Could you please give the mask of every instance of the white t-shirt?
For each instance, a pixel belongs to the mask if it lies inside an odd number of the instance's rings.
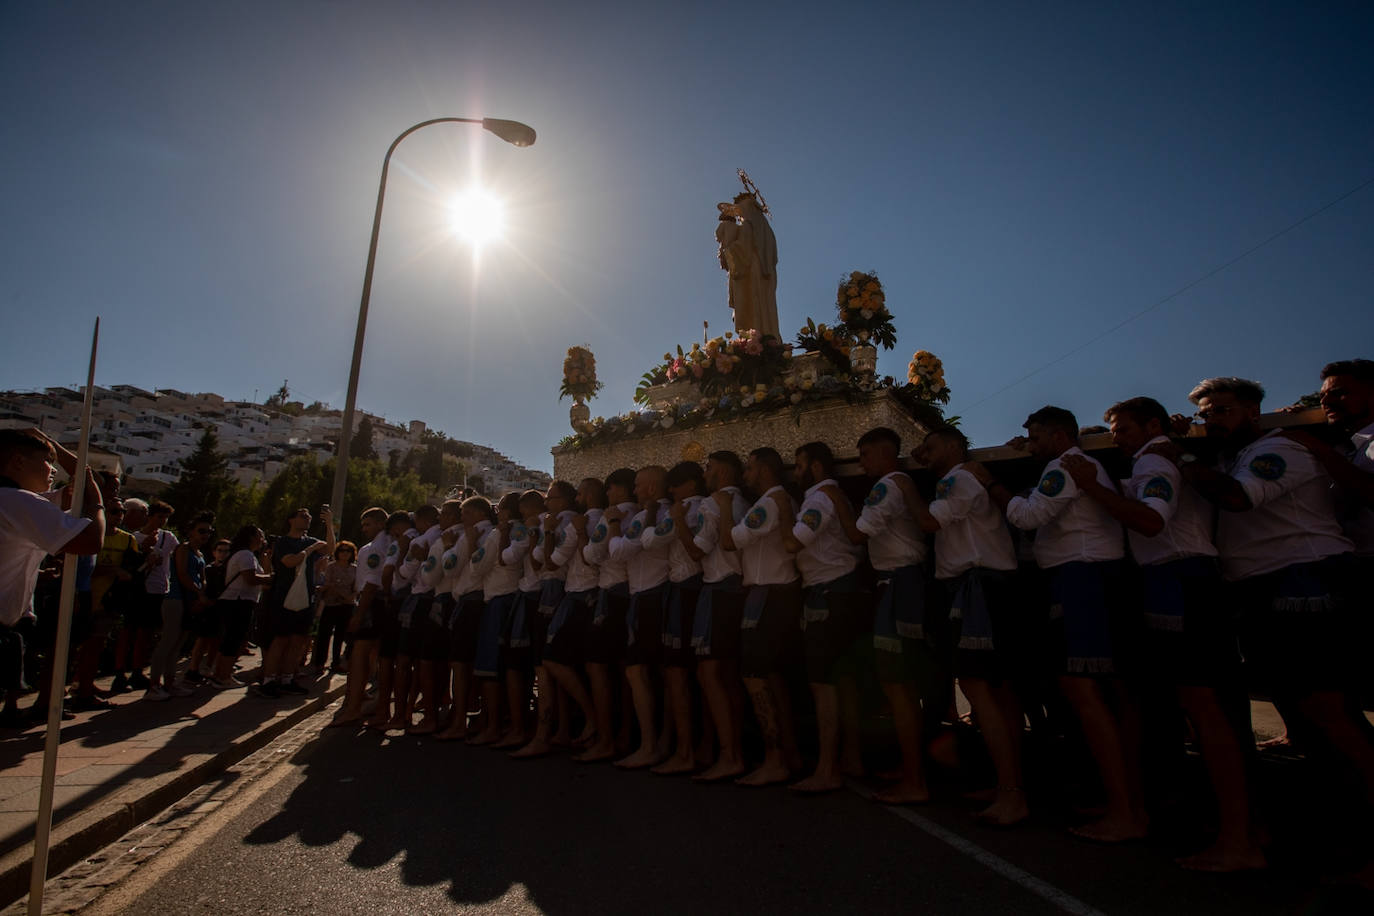
[[[578,592],[589,591],[597,586],[599,578],[599,568],[587,560],[584,551],[577,549],[578,533],[570,524],[566,540],[555,548],[555,557],[561,556],[560,550],[570,555],[565,586],[569,592]],[[586,514],[588,530],[594,529],[600,520],[602,509],[593,507],[587,510]]]
[[[927,510],[941,526],[935,534],[936,578],[952,580],[973,567],[1005,571],[1014,570],[1017,566],[1015,550],[1004,516],[989,497],[983,485],[961,465],[956,466],[936,483],[934,497]]]
[[[60,490],[41,495],[21,488],[0,488],[0,623],[11,627],[27,614],[32,614],[32,599],[39,567],[45,556],[57,553],[90,523],[90,519],[74,518],[61,510],[57,502]]]
[[[799,576],[792,554],[787,551],[781,536],[780,521],[774,498],[791,501],[791,496],[780,486],[774,486],[755,502],[743,519],[737,522],[731,531],[731,537],[741,557],[743,573],[743,584],[747,586],[788,584],[796,581]]]
[[[927,550],[924,534],[909,513],[901,488],[894,478],[902,472],[896,471],[886,475],[873,485],[856,522],[856,527],[869,538],[868,545],[869,558],[875,570],[890,571],[925,561]]]
[[[813,586],[835,581],[855,569],[861,549],[850,541],[839,521],[833,501],[821,488],[838,485],[834,479],[825,479],[807,489],[792,531],[793,536],[804,546],[796,555],[796,564],[801,574],[804,586]]]
[[[688,515],[694,535],[694,543],[705,555],[702,560],[703,578],[704,583],[718,583],[731,576],[742,575],[740,551],[725,550],[720,544],[721,515],[713,496],[702,499],[697,505],[696,516]],[[736,519],[744,518],[750,506],[737,486],[722,488],[732,496],[732,517]]]
[[[1141,565],[1156,565],[1178,559],[1196,556],[1218,556],[1211,536],[1214,512],[1213,506],[1183,480],[1178,467],[1162,456],[1143,453],[1154,443],[1168,443],[1167,437],[1159,436],[1148,442],[1135,454],[1131,477],[1123,482],[1122,491],[1127,498],[1143,503],[1160,516],[1165,527],[1153,537],[1128,529],[1127,534],[1135,560]]]
[[[701,573],[702,565],[691,557],[678,534],[676,523],[670,513],[671,505],[660,506],[659,517],[656,526],[643,532],[643,551],[663,554],[667,557],[669,581],[676,583],[682,583]],[[691,495],[685,502],[684,524],[688,524],[698,517],[697,505],[703,497]]]
[[[1102,505],[1083,494],[1072,478],[1061,466],[1062,455],[1048,463],[1037,486],[1028,497],[1016,496],[1007,505],[1006,514],[1011,523],[1022,530],[1036,529],[1034,553],[1037,564],[1044,570],[1075,561],[1095,562],[1121,559],[1124,555],[1124,540],[1121,526]],[[1114,485],[1102,465],[1075,446],[1062,453],[1083,456],[1095,465],[1097,482],[1110,489]]]
[[[613,556],[610,549],[612,539],[609,532],[609,522],[605,519],[604,514],[593,527],[589,523],[588,544],[583,548],[584,558],[590,563],[599,566],[599,587],[608,588],[628,581],[628,568],[623,559],[618,559]],[[629,522],[629,517],[635,513],[637,507],[631,502],[624,502],[617,506],[624,514],[621,521],[622,531]]]
[[[1343,527],[1346,535],[1351,539],[1355,546],[1355,553],[1362,556],[1374,556],[1374,507],[1362,505],[1350,510]],[[1366,473],[1374,474],[1374,423],[1351,435],[1354,452],[1351,458],[1353,465]]]
[[[622,534],[610,538],[610,555],[612,559],[626,564],[628,586],[631,594],[644,592],[664,584],[669,578],[669,566],[666,551],[651,551],[645,548],[645,536],[654,537],[660,513],[666,517],[667,505],[665,500],[648,509],[641,510],[631,518],[622,519]]]
[[[1241,449],[1226,471],[1242,486],[1253,508],[1243,512],[1220,511],[1216,536],[1224,576],[1232,581],[1351,551],[1353,546],[1340,527],[1331,477],[1304,446],[1274,430]]]
[[[146,578],[146,590],[148,594],[168,594],[170,579],[170,567],[173,555],[179,543],[177,537],[166,529],[160,529],[154,537],[150,549],[155,561],[149,569]],[[145,537],[139,533],[135,535],[141,546],[145,541]]]
[[[244,600],[256,602],[260,599],[263,587],[255,581],[255,576],[263,574],[263,570],[257,558],[251,550],[243,549],[232,555],[226,564],[225,571],[226,588],[220,596],[221,600]]]
[[[383,568],[388,548],[393,542],[389,535],[383,532],[360,549],[358,555],[358,587],[359,593],[369,584],[381,589]]]

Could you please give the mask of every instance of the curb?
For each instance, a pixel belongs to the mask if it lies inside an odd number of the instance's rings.
[[[288,714],[238,739],[210,758],[174,776],[167,782],[153,787],[144,795],[130,802],[98,804],[52,827],[48,858],[48,879],[117,840],[126,833],[176,802],[198,787],[269,743],[283,733],[323,709],[343,694],[345,689],[342,685],[314,697]],[[33,861],[33,843],[31,839],[27,844],[0,857],[0,907],[7,906],[28,895]]]

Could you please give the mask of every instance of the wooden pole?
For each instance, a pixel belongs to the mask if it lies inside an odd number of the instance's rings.
[[[53,654],[46,738],[35,832],[35,842],[28,909],[29,916],[41,916],[47,869],[57,757],[60,743],[63,700],[65,692],[68,652],[74,604],[78,557],[68,554],[64,557],[55,648]],[[74,517],[82,517],[93,402],[94,377],[98,345],[99,317],[95,322],[83,409],[76,465],[72,479],[72,501],[70,512]]]

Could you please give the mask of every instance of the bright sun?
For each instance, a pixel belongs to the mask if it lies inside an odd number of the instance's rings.
[[[505,227],[505,216],[503,203],[483,188],[473,188],[455,196],[449,206],[450,225],[457,234],[475,247],[480,247],[487,243],[501,238]]]

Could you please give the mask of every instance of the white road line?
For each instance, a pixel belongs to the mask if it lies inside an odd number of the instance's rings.
[[[896,806],[885,806],[888,811],[1033,894],[1042,898],[1074,916],[1107,916],[1103,912],[977,845],[964,837],[907,808]],[[874,792],[850,779],[847,784],[850,789],[865,799],[870,799]]]

